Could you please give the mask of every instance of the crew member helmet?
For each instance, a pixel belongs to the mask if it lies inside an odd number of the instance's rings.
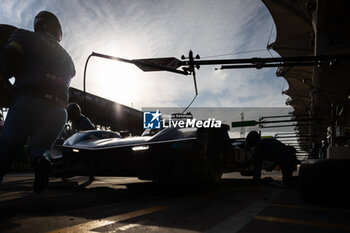
[[[249,147],[254,147],[259,140],[261,139],[260,134],[256,131],[251,131],[251,133],[250,131],[246,137],[246,142]]]
[[[37,32],[43,33],[47,33],[51,35],[59,42],[62,40],[62,30],[61,25],[57,17],[52,13],[48,11],[41,11],[35,16],[34,23],[34,31]]]
[[[68,119],[73,120],[78,119],[81,115],[81,110],[80,106],[76,103],[69,103],[67,106]]]

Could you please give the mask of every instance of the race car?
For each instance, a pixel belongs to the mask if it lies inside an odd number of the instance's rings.
[[[219,128],[198,128],[194,127],[188,128],[170,127],[162,129],[146,130],[141,136],[124,138],[116,132],[100,130],[82,131],[75,134],[69,138],[59,148],[60,153],[53,154],[53,176],[64,178],[75,176],[113,176],[136,177],[146,180],[161,181],[199,182],[212,183],[218,183],[221,179],[223,173],[230,172],[239,172],[244,176],[251,176],[256,180],[260,179],[262,170],[272,171],[277,165],[282,166],[283,182],[288,185],[292,175],[292,170],[288,169],[288,175],[283,167],[293,167],[297,164],[283,153],[276,152],[271,156],[254,158],[245,141],[234,142],[228,137],[228,125],[223,125]],[[261,154],[267,151],[262,149]]]
[[[74,176],[118,176],[137,177],[141,179],[159,181],[193,181],[218,182],[225,171],[225,166],[224,161],[228,161],[227,156],[232,156],[232,146],[227,131],[229,127],[223,124],[220,128],[175,128],[173,127],[165,128],[153,135],[145,133],[144,136],[123,138],[117,133],[109,131],[97,130],[79,132],[68,138],[60,148],[61,152],[53,156],[53,176],[58,177],[66,178]]]

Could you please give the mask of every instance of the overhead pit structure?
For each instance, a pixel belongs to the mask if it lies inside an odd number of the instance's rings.
[[[299,122],[296,128],[300,134],[311,136],[307,138],[300,138],[299,143],[303,145],[303,150],[309,150],[312,143],[319,145],[327,135],[327,129],[330,128],[333,136],[331,142],[333,146],[343,144],[350,138],[350,85],[349,70],[350,64],[349,60],[335,60],[330,62],[324,62],[317,66],[295,66],[281,67],[277,69],[276,75],[285,78],[289,86],[283,93],[289,96],[286,103],[294,108],[295,119],[298,119],[297,115],[309,114],[311,120],[306,125],[305,121]],[[350,2],[345,0],[334,1],[328,0],[262,0],[270,12],[275,22],[277,33],[276,41],[268,46],[273,49],[282,57],[305,56],[340,55],[350,53],[350,17],[348,13]]]

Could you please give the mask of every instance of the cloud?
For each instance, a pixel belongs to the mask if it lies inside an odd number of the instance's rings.
[[[98,1],[90,0],[63,0],[59,1],[51,0],[14,0],[2,0],[0,4],[0,18],[2,22],[30,29],[32,25],[32,19],[37,12],[44,9],[54,12],[60,18],[63,28],[64,36],[62,44],[74,59],[78,75],[72,80],[72,86],[82,89],[82,79],[85,60],[92,51],[128,58],[163,57],[173,56],[179,58],[182,54],[186,55],[190,49],[197,53],[204,59],[209,56],[226,54],[265,48],[269,37],[273,20],[265,6],[260,1],[252,0],[222,0],[218,1],[206,0],[173,1],[167,0],[146,0],[142,1],[118,0],[113,1],[107,0]],[[184,106],[188,104],[194,95],[193,78],[165,72],[153,73],[144,73],[129,64],[123,65],[108,62],[99,58],[92,58],[88,70],[88,90],[97,95],[130,105],[130,103],[139,108],[143,106]],[[258,70],[236,70],[214,71],[215,66],[203,67],[197,70],[199,94],[194,106],[284,106],[284,99],[275,97],[280,95],[281,89],[286,81],[276,78],[274,69]],[[216,56],[210,59],[260,56],[265,57],[270,55],[265,52],[225,56]],[[126,81],[128,76],[133,81],[133,85]]]

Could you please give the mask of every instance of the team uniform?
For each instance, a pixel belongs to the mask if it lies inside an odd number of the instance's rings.
[[[41,33],[18,29],[10,37],[9,42],[3,50],[2,59],[2,71],[9,77],[14,76],[17,95],[11,104],[0,138],[0,174],[1,178],[9,167],[13,158],[24,145],[28,142],[29,148],[28,152],[33,163],[39,158],[43,156],[47,156],[53,144],[62,130],[67,119],[67,114],[65,107],[68,101],[68,89],[72,78],[75,74],[75,69],[73,61],[67,52],[51,37]]]
[[[78,119],[72,119],[72,123],[73,129],[74,131],[91,130],[97,129],[96,128],[92,122],[91,122],[89,118],[82,114],[81,115]]]

